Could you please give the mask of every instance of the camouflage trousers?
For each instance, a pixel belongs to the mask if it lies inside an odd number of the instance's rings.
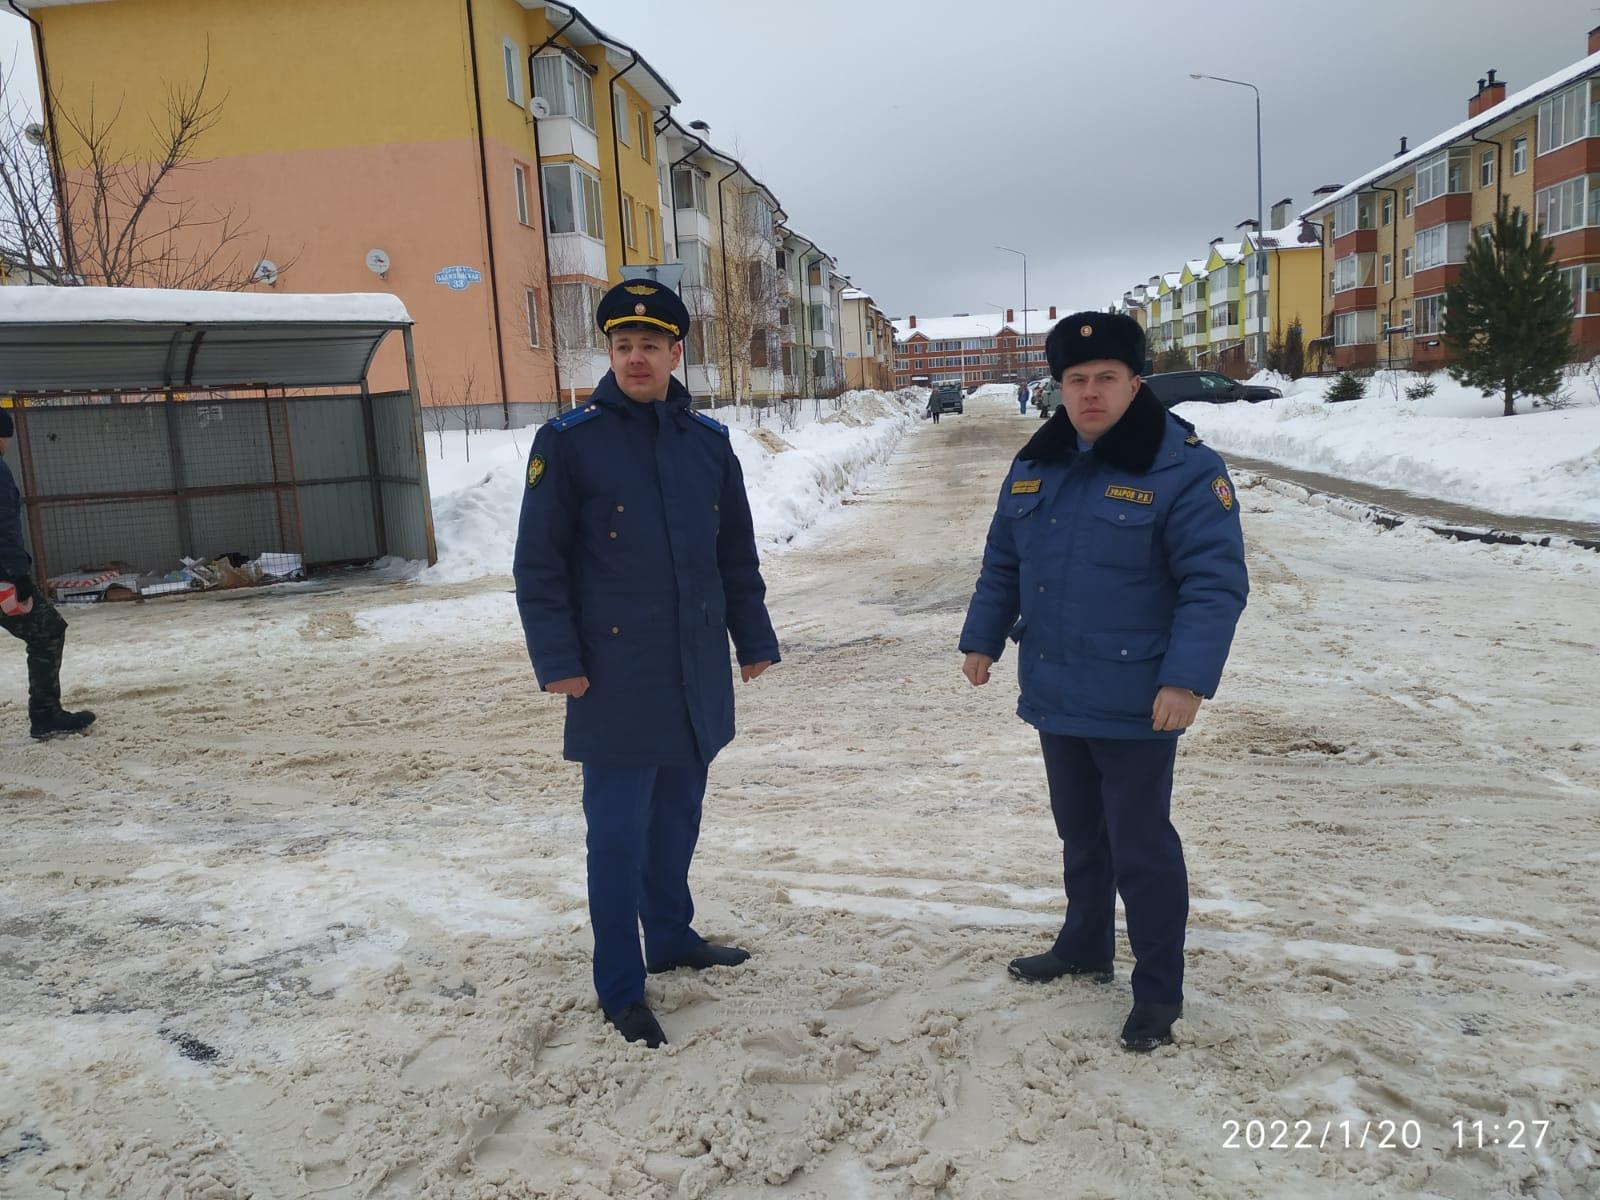
[[[67,627],[67,623],[53,604],[35,586],[32,610],[25,615],[17,616],[0,615],[0,627],[25,643],[29,681],[29,717],[53,714],[60,709],[60,673]]]

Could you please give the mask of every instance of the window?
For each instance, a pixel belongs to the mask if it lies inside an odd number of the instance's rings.
[[[1418,165],[1415,203],[1420,205],[1446,194],[1467,191],[1465,175],[1470,151],[1465,147],[1439,152]]]
[[[516,210],[519,222],[524,225],[530,224],[530,213],[527,186],[528,171],[523,164],[514,164],[514,179]]]
[[[824,327],[823,319],[826,313],[821,305],[811,305],[809,309],[810,317],[809,326],[811,333],[821,333]]]
[[[1333,292],[1337,294],[1359,287],[1368,287],[1372,286],[1373,254],[1368,252],[1346,255],[1336,260],[1334,275]]]
[[[505,38],[502,45],[504,74],[507,99],[520,106],[524,103],[520,75],[520,52],[516,43],[509,38]]]
[[[605,341],[594,322],[594,315],[604,290],[583,281],[552,284],[553,318],[556,336],[561,345],[599,350],[605,348]]]
[[[1402,215],[1408,218],[1412,216],[1414,208],[1414,203],[1415,187],[1408,186],[1403,189],[1402,196]]]
[[[1594,185],[1600,177],[1578,176],[1536,193],[1534,207],[1536,225],[1547,237],[1589,225],[1600,224],[1600,188]]]
[[[1344,346],[1376,343],[1376,312],[1371,310],[1336,314],[1335,320],[1335,346]]]
[[[1373,229],[1372,194],[1358,194],[1346,197],[1335,206],[1334,215],[1335,236],[1342,236],[1360,229]]]
[[[1584,81],[1540,103],[1537,121],[1538,153],[1542,155],[1589,136],[1593,122],[1592,115],[1591,86],[1589,81]]]
[[[1411,278],[1413,274],[1413,248],[1407,247],[1402,250],[1402,278]]]
[[[1577,266],[1561,269],[1560,273],[1568,283],[1572,293],[1571,310],[1574,317],[1600,314],[1600,265]]]
[[[1381,223],[1385,228],[1393,222],[1393,195],[1389,193],[1384,193],[1381,202]]]
[[[1239,309],[1237,301],[1229,301],[1216,304],[1210,309],[1209,318],[1211,327],[1215,329],[1237,325]]]
[[[1519,136],[1513,140],[1512,157],[1512,174],[1517,175],[1524,173],[1527,168],[1527,136]]]
[[[1492,186],[1494,181],[1495,154],[1494,150],[1485,150],[1481,152],[1479,168],[1479,188],[1486,188]]]
[[[642,110],[636,110],[635,115],[636,129],[641,157],[648,163],[651,159],[651,154],[650,150],[651,140],[647,114]]]
[[[1437,336],[1443,332],[1444,295],[1417,298],[1415,309],[1415,320],[1413,328],[1413,336]]]
[[[705,242],[692,238],[682,238],[679,244],[679,257],[685,268],[681,283],[685,286],[709,287],[711,278],[709,248]]]
[[[1391,255],[1383,255],[1381,262],[1381,277],[1383,285],[1390,285],[1393,281],[1393,264]]]
[[[1417,234],[1415,270],[1423,271],[1464,261],[1470,232],[1468,222],[1454,222],[1432,227]]]
[[[632,197],[624,195],[621,208],[624,240],[627,247],[636,249],[635,230],[635,203]]]
[[[673,182],[674,204],[679,209],[692,209],[703,214],[708,212],[704,174],[694,168],[684,167],[673,171]]]
[[[524,289],[525,312],[527,317],[527,323],[529,346],[536,348],[540,346],[538,292],[534,289]]]
[[[603,239],[600,179],[586,171],[569,164],[547,165],[542,168],[548,207],[547,219],[548,231],[552,234],[581,233],[596,239]]]
[[[533,62],[534,94],[547,101],[553,115],[571,117],[593,132],[595,128],[593,88],[589,70],[561,51],[538,55]]]
[[[642,210],[646,236],[646,248],[648,256],[653,259],[658,258],[656,230],[656,219],[653,210],[646,206],[641,206]]]
[[[613,85],[612,92],[612,107],[616,136],[621,145],[632,145],[628,117],[628,108],[625,95],[620,87]]]

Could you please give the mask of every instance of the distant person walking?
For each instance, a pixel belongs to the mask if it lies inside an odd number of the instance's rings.
[[[1019,382],[1017,396],[1019,407],[1019,415],[1026,415],[1028,404],[1028,388],[1026,384]]]

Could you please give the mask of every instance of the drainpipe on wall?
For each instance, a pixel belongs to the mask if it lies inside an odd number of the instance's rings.
[[[1391,220],[1392,240],[1390,262],[1391,278],[1389,287],[1390,293],[1387,303],[1385,325],[1386,329],[1393,327],[1393,304],[1397,295],[1400,277],[1400,268],[1398,252],[1398,226],[1400,218],[1400,198],[1398,190],[1394,188],[1375,186],[1372,190],[1376,192],[1387,192],[1392,198]],[[1386,369],[1392,370],[1392,333],[1384,336],[1385,347]]]
[[[535,167],[543,228],[541,238],[546,275],[547,305],[550,311],[551,355],[555,386],[555,407],[559,412],[562,392],[559,362],[554,343],[559,336],[556,326],[553,272],[550,255],[550,234],[548,220],[549,211],[544,183],[538,119],[529,114],[533,130]],[[534,59],[565,33],[578,19],[575,13],[564,25],[529,53],[527,59],[530,96],[534,94]]]
[[[497,278],[488,177],[486,143],[483,124],[482,104],[472,0],[465,0],[476,122],[475,130],[478,149],[484,214],[484,220],[494,336],[503,413],[503,429],[510,429],[509,399]]]
[[[621,265],[628,265],[628,248],[626,240],[626,230],[623,224],[624,198],[621,184],[620,161],[620,134],[618,114],[616,110],[616,83],[637,66],[640,60],[636,51],[632,51],[629,65],[610,79],[609,84],[611,91],[608,97],[608,108],[611,113],[614,167],[621,254]]]
[[[52,89],[50,83],[44,46],[42,26],[27,12],[19,7],[16,0],[6,0],[9,8],[31,25],[41,85],[41,95],[48,141],[47,158],[50,164],[57,216],[62,233],[63,266],[68,274],[75,277],[77,273],[76,256],[64,188],[64,169],[59,156],[59,140],[57,136]]]

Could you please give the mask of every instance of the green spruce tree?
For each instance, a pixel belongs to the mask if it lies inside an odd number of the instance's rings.
[[[1556,268],[1553,250],[1520,209],[1507,210],[1503,202],[1496,216],[1491,238],[1473,238],[1459,277],[1446,294],[1443,337],[1453,359],[1448,370],[1457,381],[1503,399],[1505,416],[1514,415],[1516,395],[1546,396],[1559,386],[1561,369],[1571,357],[1571,290]]]

